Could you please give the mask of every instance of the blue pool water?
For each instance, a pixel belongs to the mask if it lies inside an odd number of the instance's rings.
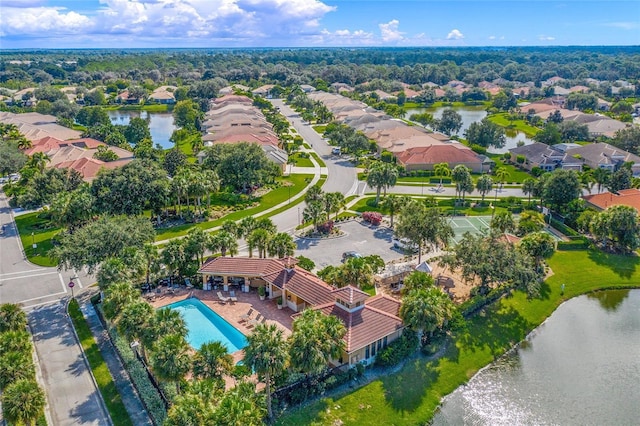
[[[198,299],[192,298],[173,303],[165,307],[180,312],[185,321],[188,329],[187,341],[193,348],[198,349],[205,343],[212,341],[218,341],[226,345],[229,353],[233,353],[242,349],[247,345],[247,341],[244,335],[220,316],[204,304]]]

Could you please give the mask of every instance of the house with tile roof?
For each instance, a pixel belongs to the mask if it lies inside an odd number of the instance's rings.
[[[392,298],[382,295],[372,296],[352,286],[335,288],[311,273],[297,266],[297,259],[290,257],[281,259],[263,258],[219,257],[207,261],[198,271],[205,285],[209,282],[219,282],[227,289],[234,282],[239,282],[241,278],[245,284],[244,292],[252,288],[264,287],[270,299],[282,297],[285,307],[294,312],[294,316],[305,309],[316,309],[327,315],[333,315],[341,319],[346,328],[344,353],[334,363],[340,365],[350,365],[373,362],[377,352],[402,334],[404,326],[399,316],[400,302]]]
[[[634,177],[640,177],[640,157],[636,155],[615,147],[606,143],[594,143],[566,150],[568,156],[581,160],[583,164],[588,166],[593,169],[600,168],[613,172],[619,169],[625,163],[631,163],[631,170]]]
[[[621,190],[616,193],[608,192],[609,191],[597,194],[587,195],[583,197],[587,204],[596,209],[601,211],[616,205],[623,205],[635,208],[640,214],[640,189],[633,188],[629,189]]]
[[[447,143],[445,144],[435,144],[424,146],[418,146],[409,148],[400,152],[396,156],[399,164],[403,165],[407,171],[420,170],[433,170],[436,164],[443,163],[447,163],[451,169],[458,165],[463,165],[469,168],[474,173],[482,173],[490,171],[491,167],[494,162],[484,156],[481,156],[462,144]]]
[[[582,162],[579,160],[567,155],[565,151],[556,146],[550,146],[542,143],[534,142],[533,144],[520,146],[509,150],[513,157],[524,156],[526,161],[522,165],[529,170],[535,167],[537,167],[545,171],[552,171],[558,168],[580,171],[582,170]]]

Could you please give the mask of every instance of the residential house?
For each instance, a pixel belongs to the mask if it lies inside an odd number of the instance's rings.
[[[273,97],[272,93],[272,89],[276,86],[274,85],[269,84],[258,87],[251,92],[255,95],[256,95],[269,99]]]
[[[329,285],[313,274],[297,266],[297,258],[272,259],[231,257],[218,257],[206,262],[198,271],[205,284],[211,279],[228,289],[233,283],[244,282],[245,286],[242,290],[247,291],[251,288],[265,287],[267,295],[271,299],[282,297],[285,307],[296,313],[308,308],[318,310],[327,315],[333,315],[341,319],[346,329],[344,353],[333,363],[339,365],[350,365],[373,362],[378,351],[400,336],[404,328],[402,321],[399,316],[400,302],[384,295],[372,296],[354,287],[350,286],[338,289]]]
[[[583,197],[589,206],[601,211],[616,205],[622,205],[632,207],[636,209],[640,214],[640,189],[633,188],[629,189],[621,190],[616,193],[609,192],[605,192],[597,194],[589,195]]]
[[[583,164],[588,166],[593,169],[600,168],[613,172],[617,170],[625,163],[631,163],[631,169],[634,177],[640,177],[640,157],[636,155],[620,149],[606,143],[593,143],[567,150],[567,155],[577,159],[581,160]]]
[[[514,148],[509,150],[513,157],[512,160],[514,160],[519,156],[525,156],[525,161],[523,166],[529,170],[535,167],[537,167],[545,171],[552,171],[558,168],[580,171],[582,170],[582,162],[579,160],[567,155],[565,151],[554,146],[550,146],[542,143],[535,143]]]
[[[174,86],[160,86],[154,90],[148,99],[151,101],[156,102],[162,104],[175,104],[176,100],[174,95],[174,91],[178,88]]]
[[[356,90],[351,86],[345,83],[335,82],[337,83],[332,83],[330,86],[331,90],[336,93],[345,92],[352,92]]]
[[[310,85],[306,84],[303,84],[299,86],[301,90],[305,93],[309,93],[315,91],[316,89],[316,88]]]
[[[59,140],[76,139],[81,137],[81,132],[59,125],[55,116],[41,114],[34,112],[18,114],[0,111],[0,122],[6,124],[14,124],[25,138],[31,141],[35,141],[47,137],[51,137]]]
[[[478,154],[463,145],[455,143],[449,143],[447,144],[436,144],[425,146],[412,147],[402,151],[396,155],[398,163],[404,166],[408,171],[419,170],[433,170],[436,164],[443,163],[447,163],[451,169],[458,165],[464,165],[476,173],[490,172],[493,162],[486,157]]]

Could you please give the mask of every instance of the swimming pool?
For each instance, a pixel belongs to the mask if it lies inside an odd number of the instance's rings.
[[[244,348],[247,344],[246,337],[238,330],[199,300],[194,298],[190,298],[177,302],[171,304],[164,307],[177,311],[181,314],[185,321],[188,329],[187,342],[195,349],[199,349],[205,343],[212,341],[218,341],[225,344],[230,354]]]

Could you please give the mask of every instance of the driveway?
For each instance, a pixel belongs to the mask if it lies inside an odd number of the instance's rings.
[[[301,255],[309,258],[314,261],[318,270],[330,265],[337,266],[341,264],[342,253],[348,251],[356,251],[364,256],[371,255],[379,255],[385,262],[404,257],[403,253],[393,247],[392,240],[393,232],[389,228],[382,226],[373,227],[361,222],[353,220],[338,225],[345,235],[337,238],[327,239],[316,239],[296,238],[297,248],[295,252],[296,256]]]

